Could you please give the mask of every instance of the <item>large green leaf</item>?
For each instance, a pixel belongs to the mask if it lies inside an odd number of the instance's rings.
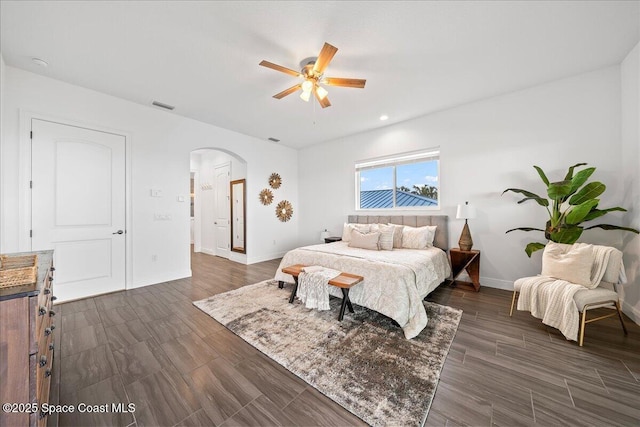
[[[536,242],[532,242],[526,245],[525,252],[527,253],[528,257],[531,257],[532,253],[538,250],[544,249],[546,245],[541,243]]]
[[[583,203],[588,200],[597,198],[599,196],[606,190],[606,186],[600,182],[591,182],[585,186],[579,191],[575,194],[569,199],[569,204],[574,205],[579,205]]]
[[[613,207],[615,208],[603,209],[605,210],[592,209],[589,213],[584,219],[584,222],[592,220],[602,216],[609,212],[616,211],[621,211],[626,212],[627,210],[623,208],[619,207]]]
[[[572,244],[576,242],[583,232],[583,228],[575,225],[564,225],[551,233],[551,240],[558,243]]]
[[[640,235],[640,231],[636,229],[628,227],[625,227],[608,224],[597,224],[599,225],[595,225],[585,228],[585,230],[596,228],[600,228],[606,230],[621,230],[633,232]]]
[[[502,194],[503,194],[509,191],[516,193],[519,193],[524,195],[527,196],[527,199],[523,200],[519,203],[526,200],[536,200],[537,203],[542,206],[548,206],[548,200],[539,196],[536,194],[526,190],[514,188],[509,188],[505,190],[504,190]]]
[[[547,192],[550,199],[556,200],[561,199],[569,194],[571,189],[571,180],[565,180],[557,182],[550,183],[547,189]]]
[[[591,167],[583,170],[577,173],[571,180],[572,184],[571,185],[571,190],[570,194],[575,193],[587,180],[593,173],[596,169],[595,167]]]
[[[566,216],[565,221],[567,224],[574,225],[580,224],[584,219],[590,212],[592,208],[598,205],[599,201],[598,199],[592,199],[586,201],[583,203],[572,208]]]
[[[587,165],[587,163],[579,163],[574,165],[569,168],[567,173],[564,179],[567,180],[571,180],[573,177],[573,173],[575,168],[581,166]]]
[[[544,232],[544,230],[536,228],[530,227],[520,227],[512,229],[511,229],[505,232],[506,233],[519,230],[519,231],[523,231],[527,232],[532,231],[539,231]]]
[[[550,182],[549,181],[544,172],[540,167],[534,165],[534,167],[537,171],[540,177],[545,184],[546,185],[548,186]]]
[[[526,197],[517,202],[519,204],[521,204],[529,200],[535,200],[539,205],[544,206],[549,206],[549,202],[548,199],[535,197]]]

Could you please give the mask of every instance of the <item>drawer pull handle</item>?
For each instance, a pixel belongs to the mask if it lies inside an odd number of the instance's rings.
[[[51,369],[46,369],[45,373],[45,377],[47,377],[51,376]]]
[[[44,290],[44,294],[48,295],[49,294],[51,293],[51,289],[49,288],[45,288]]]
[[[50,328],[52,331],[56,328],[55,324],[51,324],[50,327]]]
[[[52,296],[51,299],[52,302],[58,299],[57,298],[56,296]]]
[[[55,316],[56,312],[55,314],[55,311],[51,310],[49,312],[49,316],[51,317]]]
[[[51,272],[55,271],[55,267],[51,266],[53,267],[50,267],[50,271],[53,271]]]
[[[44,331],[45,335],[46,336],[50,335],[52,333],[52,329],[49,327],[44,329],[46,330]]]
[[[42,367],[46,366],[47,362],[47,357],[44,355],[43,354],[40,358],[39,365],[40,363],[40,367]]]
[[[47,313],[47,309],[45,307],[41,306],[39,309],[39,315],[42,316],[46,314]]]
[[[51,283],[54,279],[52,276],[49,276],[49,280]]]
[[[52,341],[49,345],[49,347],[48,345],[49,350],[53,350],[54,348],[54,342]]]

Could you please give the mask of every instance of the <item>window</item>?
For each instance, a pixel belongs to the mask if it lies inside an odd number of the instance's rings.
[[[427,209],[439,208],[439,149],[430,149],[432,150],[411,153],[407,153],[388,158],[367,160],[356,163],[356,209],[412,209],[416,208]]]

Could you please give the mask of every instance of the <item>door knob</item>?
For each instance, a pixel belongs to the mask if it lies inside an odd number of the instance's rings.
[[[117,232],[111,233],[115,235],[116,234],[118,234],[119,235],[124,233],[124,231],[122,230],[118,230]]]

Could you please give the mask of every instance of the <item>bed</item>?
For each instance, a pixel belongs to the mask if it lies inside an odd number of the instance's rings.
[[[447,216],[415,216],[348,216],[348,222],[362,224],[388,223],[416,227],[428,225],[437,227],[432,247],[420,250],[395,248],[391,251],[378,251],[348,247],[348,243],[342,241],[303,247],[292,250],[285,254],[276,273],[275,280],[293,283],[293,277],[281,272],[282,268],[293,264],[318,265],[363,276],[365,281],[350,290],[349,297],[353,303],[374,310],[395,320],[402,328],[407,339],[417,336],[426,327],[428,319],[422,300],[448,277],[451,271],[446,252],[448,245]],[[328,287],[331,295],[341,298],[342,294],[339,288]]]

